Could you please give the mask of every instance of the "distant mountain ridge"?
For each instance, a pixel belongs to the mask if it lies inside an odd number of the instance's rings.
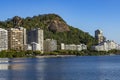
[[[83,43],[89,46],[90,46],[96,43],[96,41],[90,34],[83,31],[77,28],[75,28],[71,26],[68,25],[59,15],[55,14],[42,14],[44,15],[40,15],[31,17],[21,18],[18,16],[16,16],[11,19],[9,19],[5,21],[0,21],[0,27],[5,28],[13,27],[18,26],[22,26],[28,29],[28,30],[34,28],[40,28],[44,30],[44,39],[50,38],[51,39],[56,39],[58,43],[59,46],[61,44],[59,43],[74,44],[78,44]]]

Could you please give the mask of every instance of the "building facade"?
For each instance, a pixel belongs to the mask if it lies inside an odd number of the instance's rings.
[[[52,39],[48,39],[44,40],[44,50],[45,52],[49,52],[57,50],[57,41]]]
[[[105,37],[103,35],[103,31],[102,31],[98,29],[98,30],[95,31],[95,38],[98,42],[98,44],[105,41]]]
[[[32,42],[31,45],[33,51],[41,50],[40,49],[40,44],[36,43],[37,42]]]
[[[9,49],[8,48],[8,31],[4,29],[0,28],[0,51],[5,50]]]
[[[103,42],[98,45],[94,46],[92,46],[92,49],[98,51],[108,51],[113,49],[120,50],[120,46],[116,43],[114,41],[106,40],[108,41]]]
[[[87,48],[88,47],[84,44],[77,45],[73,44],[66,44],[66,45],[63,43],[61,43],[61,50],[78,50],[76,51],[86,50]]]
[[[34,46],[37,45],[36,49],[34,48],[34,50],[38,50],[41,51],[43,53],[43,50],[44,50],[43,43],[44,43],[44,34],[43,34],[43,30],[39,28],[36,29],[32,29],[32,30],[28,31],[28,37],[27,38],[28,38],[27,43],[32,46],[32,47],[33,48],[33,44]],[[35,44],[34,44],[35,43]],[[38,47],[39,47],[39,48]],[[33,50],[33,49],[32,49]]]
[[[17,27],[19,28],[9,28],[8,31],[8,47],[9,49],[18,50],[24,50],[26,43],[26,29],[22,27]]]

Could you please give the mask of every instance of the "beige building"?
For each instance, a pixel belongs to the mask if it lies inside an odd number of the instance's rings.
[[[8,31],[8,47],[9,49],[18,50],[24,50],[26,43],[26,29],[22,27],[18,27],[20,28],[9,28]]]

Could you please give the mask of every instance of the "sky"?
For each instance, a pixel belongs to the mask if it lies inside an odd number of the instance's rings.
[[[104,35],[107,39],[108,40],[113,40],[118,43],[120,44],[120,0],[0,0],[0,21],[2,21],[6,20],[15,16],[19,16],[23,18],[30,16],[28,17],[30,17],[41,14],[46,14],[53,13],[57,14],[63,18],[67,23],[68,24],[76,28],[78,28],[84,31],[90,33],[93,37],[94,35],[94,31],[98,29],[100,29],[102,30]]]

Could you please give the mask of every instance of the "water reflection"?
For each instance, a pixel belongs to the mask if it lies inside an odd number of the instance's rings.
[[[56,60],[55,58],[49,58],[47,59],[42,59],[42,63],[41,61],[40,63],[36,64],[37,74],[38,78],[37,76],[37,80],[64,80],[62,79],[64,75],[65,74],[61,74],[61,72],[65,71],[62,69],[64,69],[64,65],[62,61],[62,58],[56,58],[58,59],[56,63],[55,59]]]
[[[0,80],[119,80],[120,78],[120,71],[119,73],[120,67],[120,57],[72,57],[70,58],[40,58],[42,59],[36,58],[25,58],[7,59],[0,59],[0,61],[3,61],[0,64]]]
[[[36,64],[36,60],[34,59],[15,59],[17,60],[13,60],[12,64],[10,65],[11,69],[9,71],[9,78],[10,76],[9,80],[37,80],[35,74],[36,76],[36,69],[35,68]]]
[[[36,73],[35,74],[36,71],[34,66],[36,66],[35,61],[35,59],[33,64],[31,59],[29,64],[29,60],[27,59],[0,59],[1,63],[0,61],[0,80],[29,80],[27,79],[32,80],[37,80],[35,75]]]
[[[8,65],[10,64],[0,64],[0,70],[8,70],[10,66]]]

